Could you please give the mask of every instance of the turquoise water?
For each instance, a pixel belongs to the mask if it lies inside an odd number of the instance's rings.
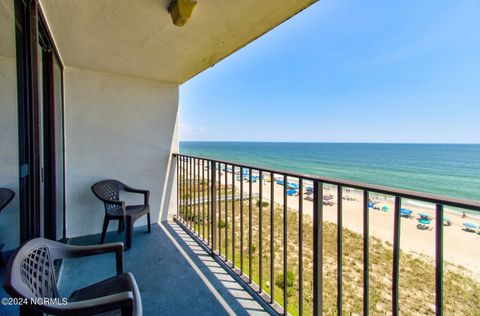
[[[454,197],[480,200],[480,145],[434,144],[370,144],[348,143],[279,143],[257,142],[180,142],[180,153],[243,163],[268,168],[288,170],[316,175],[357,181]]]

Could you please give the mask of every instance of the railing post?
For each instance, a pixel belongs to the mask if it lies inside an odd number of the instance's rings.
[[[275,201],[274,182],[274,174],[273,171],[270,175],[271,180],[270,183],[270,275],[271,293],[270,297],[271,297],[270,303],[272,303],[273,305],[274,299],[274,290],[275,286],[273,285],[274,283],[274,247],[274,205]]]
[[[176,216],[177,220],[179,218],[180,200],[180,177],[180,163],[179,165],[180,157],[177,155],[172,156],[175,158],[176,176],[176,185],[177,205]]]
[[[202,159],[202,240],[206,241],[205,240],[207,239],[205,235],[205,203],[206,205],[205,198],[205,161],[206,160]]]
[[[252,226],[252,174],[253,170],[249,167],[249,194],[248,201],[249,199],[248,218],[248,254],[249,252],[248,267],[249,274],[248,277],[248,283],[251,284],[252,282],[253,267],[252,260],[252,237],[253,233]]]
[[[212,214],[211,219],[211,226],[212,236],[211,249],[215,254],[216,240],[216,187],[216,165],[215,161],[210,161],[211,166],[210,171],[211,169],[211,195],[212,199],[211,206],[211,210]]]
[[[225,182],[224,195],[225,221],[225,242],[224,240],[225,248],[225,262],[229,261],[228,260],[228,171],[227,173],[228,166],[226,163],[224,166],[224,180]]]
[[[340,184],[337,187],[337,315],[342,316],[343,312],[342,308],[343,300],[343,246],[343,188]]]
[[[258,246],[259,250],[258,254],[259,262],[259,290],[260,294],[262,292],[263,280],[263,262],[262,258],[263,254],[263,227],[262,215],[263,209],[262,205],[263,199],[263,180],[262,178],[263,174],[261,170],[259,172],[259,229],[259,244]]]
[[[244,209],[243,197],[244,199],[243,190],[243,167],[240,167],[240,173],[241,177],[240,186],[240,265],[241,275],[245,274],[244,273],[244,262],[243,264],[244,258],[244,239],[243,234],[244,228],[243,221],[244,223],[243,207]]]
[[[288,216],[287,209],[288,204],[287,187],[288,179],[286,175],[283,176],[284,181],[283,190],[283,281],[283,285],[284,315],[288,315],[288,284],[287,280],[288,270],[288,243],[287,214]]]
[[[363,233],[364,237],[363,242],[364,261],[363,268],[364,269],[363,274],[363,281],[364,285],[363,292],[363,316],[369,316],[369,205],[368,207],[369,199],[369,192],[366,190],[364,190],[363,195]]]
[[[323,241],[323,184],[317,181],[314,181],[314,186],[313,190],[314,194],[313,209],[313,236],[314,240],[313,251],[313,255],[314,259],[313,264],[313,315],[317,316],[323,314]]]
[[[399,304],[398,306],[399,298],[399,275],[400,253],[400,244],[401,222],[401,198],[395,195],[394,218],[394,225],[393,248],[393,256],[392,279],[392,315],[397,316],[399,312]]]
[[[435,285],[436,291],[435,296],[436,306],[435,315],[439,316],[443,315],[443,219],[444,209],[443,205],[437,203],[436,206],[435,230],[436,235],[435,246]]]
[[[299,180],[298,202],[299,200],[298,211],[298,243],[299,251],[298,256],[299,260],[298,264],[298,271],[299,275],[298,279],[299,285],[299,315],[302,316],[303,314],[303,297],[304,299],[303,290],[303,232],[303,180],[301,177]]]

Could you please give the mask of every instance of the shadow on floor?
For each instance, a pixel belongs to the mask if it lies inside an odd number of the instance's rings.
[[[132,272],[138,284],[142,297],[144,315],[225,315],[229,314],[244,315],[268,315],[264,308],[225,270],[175,222],[152,225],[152,233],[148,235],[146,227],[139,227],[134,229],[132,249],[125,252],[125,271]],[[65,260],[59,278],[60,295],[68,297],[72,291],[109,277],[115,274],[115,258],[113,254],[107,254],[91,257]],[[98,244],[100,235],[90,235],[71,239],[69,243],[79,245]],[[109,232],[105,242],[123,241],[123,235],[115,232]]]

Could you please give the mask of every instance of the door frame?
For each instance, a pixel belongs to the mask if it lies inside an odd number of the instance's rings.
[[[41,154],[43,154],[40,138],[42,125],[41,116],[39,85],[38,59],[41,55],[37,48],[40,32],[51,48],[47,58],[49,65],[43,77],[53,84],[53,58],[55,58],[61,70],[61,85],[62,101],[61,112],[62,118],[63,186],[57,190],[63,190],[64,202],[60,208],[63,213],[63,226],[62,237],[66,238],[65,211],[65,146],[63,68],[63,64],[50,32],[44,16],[37,0],[15,0],[16,49],[17,65],[17,73],[19,137],[19,176],[20,224],[20,243],[42,236],[42,231],[46,231],[43,237],[56,239],[56,218],[55,149],[55,119],[53,115],[55,107],[52,84],[46,92],[53,97],[48,99],[45,105],[49,110],[50,116],[45,119],[50,145],[46,157],[51,172],[44,177],[48,190],[43,201],[41,194],[42,174]],[[41,227],[42,209],[45,204],[45,227]]]

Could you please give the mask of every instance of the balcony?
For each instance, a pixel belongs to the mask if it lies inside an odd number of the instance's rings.
[[[454,206],[480,211],[479,202],[446,198],[409,191],[267,169],[230,162],[183,155],[175,155],[178,197],[175,220],[153,225],[151,235],[143,225],[134,229],[134,246],[125,253],[125,270],[133,273],[140,288],[145,315],[222,315],[226,314],[253,315],[286,314],[285,309],[292,315],[369,314],[410,314],[415,307],[415,295],[421,296],[425,291],[431,291],[416,311],[420,314],[449,314],[455,309],[459,315],[467,315],[476,308],[479,285],[478,279],[461,271],[444,256],[444,234],[454,227],[444,219],[445,208]],[[60,293],[67,297],[72,291],[115,274],[115,257],[111,254],[92,257],[64,260],[58,278]],[[433,254],[431,263],[401,246],[401,242],[408,243],[408,236],[402,236],[401,227],[414,220],[403,207],[411,199],[432,203],[431,225],[425,224],[426,230],[419,226],[417,232],[433,236]],[[392,244],[382,243],[375,228],[376,214],[386,215],[385,211],[376,206],[377,194],[383,194],[393,203]],[[347,207],[355,195],[355,189],[361,196],[359,214],[363,226],[356,229],[349,224]],[[69,243],[79,245],[97,244],[100,238],[99,233],[70,239]],[[107,234],[106,242],[123,241],[123,235],[112,232]],[[465,233],[466,238],[479,238],[480,234]],[[471,261],[478,261],[474,254]],[[332,210],[336,216],[332,219]]]
[[[168,7],[172,0],[124,1],[99,1],[10,0],[2,2],[0,16],[6,21],[1,43],[1,120],[5,139],[0,156],[2,186],[12,188],[17,194],[9,208],[2,211],[0,225],[2,252],[8,256],[22,243],[32,238],[43,237],[79,244],[98,244],[103,214],[100,204],[89,189],[92,184],[102,179],[117,178],[131,185],[149,189],[154,226],[152,234],[145,234],[145,227],[136,227],[133,248],[125,253],[125,269],[135,275],[141,290],[145,315],[264,314],[320,315],[363,314],[444,314],[469,315],[478,313],[480,271],[480,251],[471,245],[478,245],[479,235],[474,229],[462,228],[461,216],[455,215],[448,220],[444,215],[454,207],[479,213],[480,203],[370,185],[186,155],[171,155],[179,149],[179,90],[181,85],[313,4],[316,0],[274,0],[258,5],[258,1],[200,1],[189,24],[181,29],[172,24]],[[65,261],[59,273],[59,285],[65,296],[74,289],[114,274],[113,258],[103,257]],[[426,215],[410,209],[411,200],[428,204]],[[123,241],[123,236],[111,232],[106,241]],[[459,254],[464,254],[462,263],[455,262]]]

